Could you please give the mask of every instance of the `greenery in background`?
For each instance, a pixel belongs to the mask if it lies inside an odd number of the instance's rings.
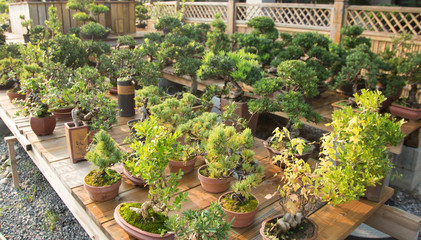
[[[181,215],[172,215],[168,221],[169,228],[176,234],[176,238],[183,239],[204,239],[220,239],[218,240],[228,239],[228,234],[231,228],[231,223],[226,219],[226,214],[220,205],[216,202],[212,202],[208,209],[201,210],[197,210],[197,211],[189,209],[183,211]]]
[[[136,45],[136,41],[135,40],[132,36],[128,35],[123,35],[125,36],[118,36],[117,43],[116,49],[117,47],[117,49],[121,46],[126,45],[135,47],[134,46]]]
[[[22,60],[9,57],[0,60],[0,73],[1,71],[0,85],[8,85],[10,81],[11,82],[13,83],[13,87],[12,92],[17,92],[21,90],[20,83],[20,76],[23,70],[23,62]]]
[[[212,51],[215,55],[216,54],[221,51],[226,51],[224,52],[230,51],[231,47],[231,42],[227,34],[225,33],[226,29],[226,25],[221,19],[219,14],[217,14],[211,24],[211,30],[207,33],[207,37],[206,46],[211,53]]]
[[[356,26],[344,25],[341,29],[340,31],[341,35],[341,46],[346,50],[354,49],[355,48],[359,45],[364,44],[370,47],[371,47],[371,39],[364,37],[361,36],[364,30],[362,27],[355,25]]]
[[[57,8],[52,5],[48,9],[48,20],[45,20],[45,24],[47,29],[46,34],[46,38],[50,38],[49,37],[54,41],[55,37],[61,35],[61,30],[62,24],[60,20],[58,18],[57,12]],[[51,33],[51,37],[50,35]]]
[[[99,21],[98,16],[99,18],[99,14],[107,13],[110,9],[102,4],[96,4],[94,0],[70,0],[66,5],[67,8],[73,10],[77,11],[74,15],[73,13],[73,18],[77,21],[85,23],[89,21],[99,22],[97,21]]]
[[[161,30],[164,32],[164,36],[165,35],[178,28],[182,26],[181,21],[175,17],[171,16],[161,16],[157,21],[154,26],[156,30]]]
[[[19,17],[21,20],[21,24],[23,28],[24,26],[26,30],[26,34],[30,34],[30,30],[32,26],[33,22],[33,20],[31,19],[26,20],[26,19],[25,15],[20,15]]]
[[[80,33],[88,38],[97,39],[101,39],[106,37],[111,31],[109,28],[107,28],[100,24],[95,22],[89,22],[81,26],[81,30]]]
[[[58,35],[54,40],[50,42],[50,47],[48,48],[47,55],[51,61],[63,63],[67,67],[75,69],[84,66],[86,63],[87,57],[87,53],[83,43],[81,39],[76,37],[75,35]]]
[[[135,8],[136,23],[137,25],[146,24],[146,22],[145,21],[151,18],[149,14],[148,16],[149,11],[145,6],[144,4],[140,3],[138,3]]]
[[[115,183],[121,179],[121,175],[114,170],[110,168],[113,165],[120,162],[122,158],[122,154],[117,144],[106,131],[101,130],[93,136],[93,140],[85,157],[89,161],[93,163],[97,168],[96,170],[92,170],[85,178],[85,182],[89,185],[94,186],[106,186]]]
[[[105,54],[109,54],[111,51],[111,45],[105,42],[101,41],[85,40],[87,41],[83,41],[83,45],[86,51],[87,56],[87,60],[86,60],[89,65],[92,66],[98,67],[100,57]]]
[[[158,58],[158,54],[160,49],[160,45],[163,41],[164,40],[161,34],[152,32],[153,33],[146,34],[144,38],[144,43],[139,45],[138,47],[147,57],[150,62],[152,62],[156,59]]]

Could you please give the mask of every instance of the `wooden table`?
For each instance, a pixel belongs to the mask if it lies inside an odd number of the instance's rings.
[[[63,121],[58,121],[53,135],[38,137],[32,132],[27,118],[15,117],[14,113],[18,110],[14,104],[10,103],[4,91],[0,91],[0,116],[18,140],[26,149],[28,154],[82,226],[93,239],[129,239],[128,235],[115,223],[113,216],[114,208],[120,203],[128,201],[145,201],[147,197],[147,189],[133,186],[124,176],[118,199],[100,203],[91,201],[83,187],[83,178],[91,169],[91,164],[86,161],[73,164],[68,155],[65,141]],[[329,206],[324,206],[310,217],[316,222],[319,228],[319,239],[343,239],[378,209],[393,194],[393,190],[388,188],[381,201],[376,203],[365,200],[355,201],[335,207]],[[272,165],[267,157],[267,153],[260,139],[255,139],[254,151],[256,152],[256,158],[265,168],[265,175],[264,180],[258,188],[253,191],[260,203],[259,211],[254,222],[250,227],[242,229],[233,229],[230,236],[231,239],[260,239],[259,230],[263,220],[281,213],[281,209],[278,203],[278,197],[270,197],[277,189],[279,182],[279,176],[274,176],[278,169]],[[180,191],[185,191],[189,193],[187,202],[183,205],[182,210],[189,209],[203,209],[208,207],[212,201],[216,201],[220,194],[211,194],[203,191],[197,178],[197,171],[183,177],[180,183]],[[128,146],[123,142],[129,131],[126,122],[133,118],[119,118],[118,123],[109,132],[123,150],[127,150]],[[201,165],[204,161],[197,161],[196,168]],[[115,168],[121,172],[121,165]]]

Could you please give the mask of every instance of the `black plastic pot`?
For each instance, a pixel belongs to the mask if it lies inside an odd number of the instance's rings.
[[[130,80],[126,81],[119,81],[117,82],[118,102],[119,108],[121,109],[120,114],[121,117],[130,117],[135,115],[135,99],[134,101],[135,93],[135,88],[133,82]]]

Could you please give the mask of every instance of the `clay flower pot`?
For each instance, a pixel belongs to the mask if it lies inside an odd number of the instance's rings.
[[[89,185],[84,182],[84,186],[88,193],[90,198],[94,201],[101,202],[110,200],[115,198],[118,194],[119,188],[121,184],[121,178],[120,180],[113,184],[106,186],[102,186],[98,187]]]
[[[31,116],[30,119],[29,118],[31,128],[37,136],[43,136],[52,134],[55,128],[56,124],[56,119],[54,115],[50,115],[52,116],[36,118]]]
[[[123,174],[131,181],[136,185],[143,186],[147,185],[146,184],[146,182],[141,178],[133,175],[127,170],[125,166],[123,166]]]
[[[420,118],[421,120],[421,107],[420,109],[416,109],[403,106],[398,104],[392,103],[390,107],[389,105],[389,112],[394,116],[398,116],[407,119],[411,121],[418,121]]]
[[[174,173],[178,173],[180,169],[185,174],[191,173],[194,169],[196,160],[196,158],[194,158],[185,162],[183,161],[176,161],[170,160],[169,162],[169,166],[170,172]]]
[[[218,178],[218,179],[206,177],[200,174],[200,170],[204,168],[206,168],[205,164],[204,166],[201,166],[198,170],[198,177],[200,181],[202,188],[206,191],[212,193],[218,193],[225,192],[230,186],[230,178]]]
[[[53,110],[53,113],[57,120],[67,119],[71,118],[71,112],[73,109],[73,107],[68,107],[70,108],[62,108]]]
[[[262,223],[260,230],[260,235],[262,236],[263,240],[269,240],[269,239],[264,233],[265,225],[269,222],[275,222],[276,220],[277,219],[282,217],[284,215],[282,214],[277,216],[276,216],[272,218],[267,219],[264,221]],[[306,239],[308,240],[315,240],[317,237],[318,226],[311,220],[307,218],[304,219],[308,220],[313,226],[313,235],[310,237]]]
[[[172,233],[167,233],[162,236],[159,234],[152,233],[144,231],[126,222],[121,216],[119,212],[121,205],[120,203],[115,209],[114,214],[114,218],[117,224],[131,236],[137,239],[148,240],[171,240],[175,238],[174,234]]]
[[[26,96],[25,94],[21,94],[16,92],[13,92],[9,90],[8,92],[7,90],[7,94],[10,100],[11,103],[14,99],[19,100],[23,100],[27,97]]]
[[[234,219],[231,224],[231,227],[241,228],[246,227],[252,224],[256,214],[257,214],[259,206],[259,202],[258,202],[258,206],[253,210],[249,212],[243,213],[235,212],[228,210],[223,207],[222,207],[225,212],[227,215],[227,221],[230,222],[234,217]],[[232,193],[234,192],[229,192],[221,195],[218,200],[218,203],[221,203],[222,198],[227,195]],[[254,195],[253,197],[258,201]]]

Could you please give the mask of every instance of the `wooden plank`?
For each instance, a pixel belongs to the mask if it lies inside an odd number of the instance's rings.
[[[335,207],[331,205],[326,205],[311,215],[309,218],[315,222],[318,226],[318,239],[335,240],[344,239],[363,222],[367,220],[367,218],[383,205],[383,203],[393,195],[394,190],[388,187],[386,187],[380,202],[377,203],[363,199],[356,201],[352,201],[348,203],[339,205]]]
[[[129,24],[128,22],[129,28],[129,33],[135,33],[136,31],[136,23],[135,8],[135,4],[134,2],[130,2],[129,5]]]
[[[17,141],[17,139],[15,136],[11,136],[9,137],[5,137],[4,140],[7,144],[9,157],[10,161],[10,165],[12,173],[13,185],[14,188],[17,189],[19,188],[19,180],[17,166],[16,161],[16,157],[14,145],[15,141]]]
[[[408,240],[414,240],[418,239],[419,232],[421,225],[421,218],[412,214],[390,206],[383,205],[372,215],[365,221],[366,224],[397,239]]]
[[[116,4],[112,4],[111,6],[110,4],[110,13],[111,23],[111,27],[114,32],[116,32],[117,27],[116,23],[118,18],[117,6]]]

